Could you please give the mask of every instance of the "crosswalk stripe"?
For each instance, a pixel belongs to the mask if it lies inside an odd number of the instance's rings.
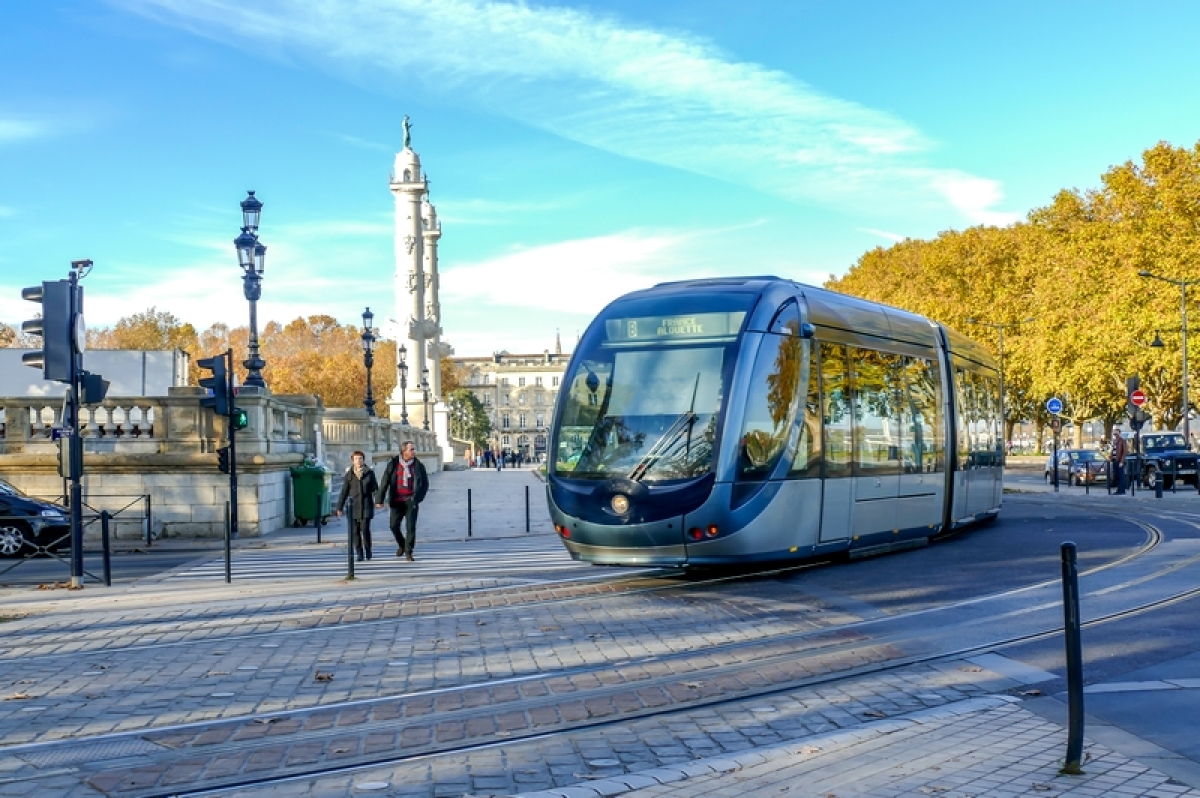
[[[375,557],[370,561],[354,563],[356,574],[409,573],[469,576],[510,575],[515,572],[540,573],[593,569],[590,564],[574,561],[557,541],[492,541],[486,545],[438,542],[423,543],[416,551],[414,563],[395,556],[392,542],[376,548]],[[319,550],[283,549],[234,552],[232,559],[232,573],[238,579],[286,579],[290,577],[341,577],[346,571],[345,546],[332,545]],[[191,568],[178,571],[166,577],[166,581],[192,581],[224,578],[224,557],[210,559]]]

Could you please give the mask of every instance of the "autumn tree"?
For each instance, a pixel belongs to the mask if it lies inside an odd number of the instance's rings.
[[[487,447],[491,426],[486,410],[478,398],[469,389],[459,388],[446,394],[449,413],[451,435],[461,440],[466,440],[481,448]]]

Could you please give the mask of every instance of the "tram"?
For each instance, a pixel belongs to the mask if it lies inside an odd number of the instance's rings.
[[[747,277],[666,283],[616,299],[589,325],[571,360],[555,407],[546,485],[554,528],[574,559],[608,565],[707,566],[803,559],[843,551],[857,557],[925,544],[935,535],[997,516],[1002,502],[1003,436],[998,370],[991,353],[954,330],[909,312],[774,277]]]

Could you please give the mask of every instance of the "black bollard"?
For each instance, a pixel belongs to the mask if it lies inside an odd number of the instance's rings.
[[[530,532],[530,508],[529,487],[527,484],[525,487],[525,531],[526,533]]]
[[[320,498],[318,501],[318,507],[317,516],[314,522],[316,529],[316,541],[319,545],[322,541],[323,516],[321,511]]]
[[[472,496],[471,489],[467,488],[467,523],[468,537],[472,537]]]
[[[1081,635],[1076,544],[1064,541],[1061,545],[1065,639],[1069,712],[1067,753],[1061,773],[1076,775],[1082,774],[1081,764],[1084,728],[1084,716]]]
[[[227,499],[225,503],[224,546],[224,550],[225,580],[227,584],[231,582],[231,529],[232,521],[230,503]]]
[[[111,575],[110,546],[110,521],[111,515],[107,510],[103,510],[100,515],[101,525],[102,547],[102,555],[104,579],[105,585],[111,587],[112,582]]]
[[[1157,499],[1162,499],[1163,495],[1162,475],[1160,471],[1155,471],[1155,495]]]
[[[346,512],[347,524],[347,581],[355,580],[354,549],[354,545],[353,522],[351,513]]]

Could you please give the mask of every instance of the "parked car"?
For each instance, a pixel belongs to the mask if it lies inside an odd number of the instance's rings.
[[[1060,482],[1077,485],[1092,484],[1104,484],[1107,472],[1107,459],[1102,452],[1092,449],[1063,449],[1058,451],[1058,478]],[[1054,469],[1054,456],[1052,455],[1045,464],[1044,477],[1047,482],[1052,482]]]
[[[54,550],[69,546],[69,513],[62,506],[30,497],[6,481],[0,479],[0,557],[16,557],[31,554],[39,547]]]
[[[1144,464],[1142,473],[1145,485],[1150,488],[1154,486],[1158,473],[1163,474],[1163,488],[1171,489],[1174,479],[1195,484],[1197,479],[1197,455],[1190,451],[1182,433],[1145,433],[1140,436]]]

